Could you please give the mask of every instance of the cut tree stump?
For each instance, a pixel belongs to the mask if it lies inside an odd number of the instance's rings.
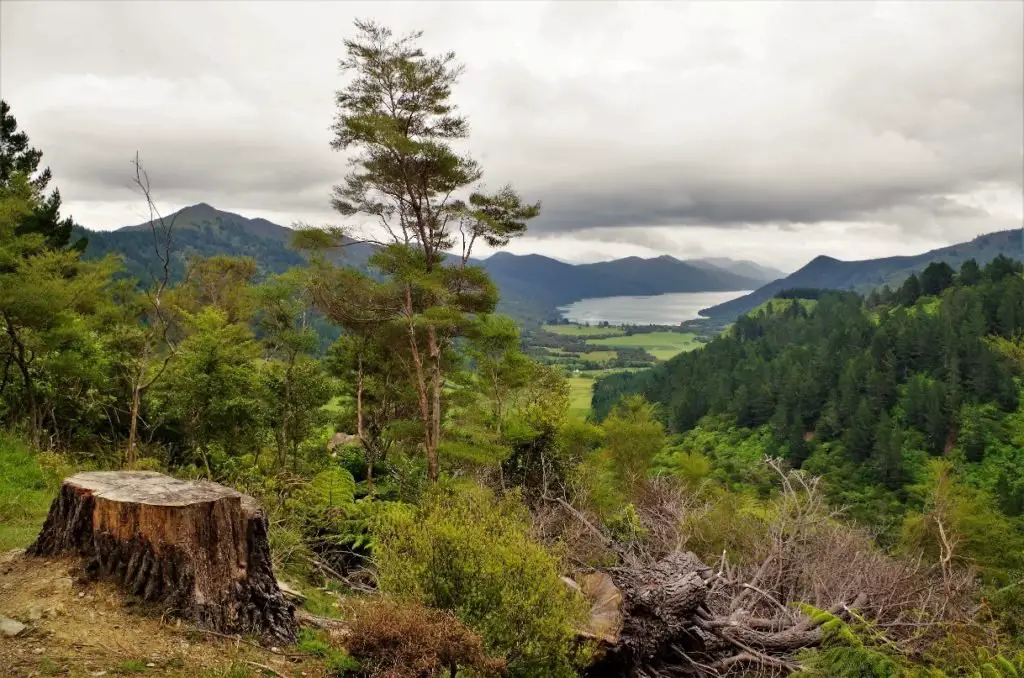
[[[114,578],[130,593],[171,607],[176,614],[220,633],[250,633],[278,641],[294,641],[296,630],[294,607],[281,592],[272,570],[265,515],[253,498],[213,482],[185,482],[159,473],[142,471],[138,472],[85,472],[66,478],[36,541],[26,552],[31,556],[81,556],[87,558],[87,571],[97,576]]]

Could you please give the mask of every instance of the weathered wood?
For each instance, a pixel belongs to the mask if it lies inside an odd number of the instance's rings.
[[[185,482],[156,472],[91,472],[77,474],[65,480],[35,543],[27,551],[32,556],[78,555],[87,559],[87,570],[94,575],[116,579],[129,593],[170,606],[176,613],[210,629],[228,633],[251,633],[286,642],[295,638],[294,606],[283,595],[272,572],[265,515],[252,498],[214,482]]]
[[[811,620],[796,613],[777,619],[754,618],[740,611],[716,615],[711,608],[728,609],[731,601],[718,599],[716,607],[711,600],[715,574],[693,553],[679,552],[653,563],[612,569],[607,573],[593,573],[581,578],[576,586],[592,603],[590,622],[581,635],[599,642],[599,652],[596,660],[586,673],[590,678],[610,676],[718,676],[734,665],[752,664],[786,673],[796,668],[790,658],[798,650],[819,645],[822,631]]]

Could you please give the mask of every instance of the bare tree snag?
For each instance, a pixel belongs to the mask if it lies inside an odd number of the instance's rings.
[[[28,551],[31,556],[77,555],[87,558],[87,570],[97,576],[114,578],[130,593],[169,606],[178,614],[204,627],[223,633],[251,633],[279,641],[295,640],[294,606],[286,600],[272,572],[265,515],[252,498],[227,487],[209,482],[184,482],[156,472],[87,472],[68,477],[63,483],[38,538]]]

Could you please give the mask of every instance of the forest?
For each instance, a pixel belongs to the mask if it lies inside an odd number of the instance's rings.
[[[453,54],[426,55],[414,35],[400,36],[373,22],[358,22],[340,65],[350,81],[337,95],[333,148],[349,153],[351,168],[333,192],[337,213],[382,225],[366,268],[344,267],[326,253],[363,236],[341,228],[298,228],[292,245],[302,264],[266,277],[248,257],[196,256],[174,272],[175,224],[157,211],[160,185],[137,155],[131,180],[151,216],[146,241],[160,265],[128,272],[116,255],[90,261],[41,157],[4,102],[0,154],[0,471],[0,550],[26,547],[36,535],[61,478],[78,469],[134,469],[216,481],[254,496],[267,511],[273,569],[302,589],[306,612],[351,624],[345,640],[304,628],[297,649],[321,657],[328,676],[1018,676],[1024,674],[1024,422],[1020,396],[1024,367],[1024,267],[1003,256],[984,266],[934,264],[899,287],[869,295],[799,289],[738,320],[717,338],[652,368],[599,379],[588,420],[571,415],[568,380],[560,367],[530,358],[515,320],[496,313],[498,289],[472,258],[474,244],[502,247],[524,232],[543,207],[508,186],[485,191],[482,166],[458,150],[470,129],[450,100],[462,69]],[[604,627],[587,588],[603,572],[629,603],[615,633]],[[700,599],[684,610],[666,596],[681,586]],[[339,338],[324,348],[316,328],[330,324]]]

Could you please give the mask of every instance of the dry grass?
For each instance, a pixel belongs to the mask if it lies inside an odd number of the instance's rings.
[[[161,618],[159,610],[131,607],[121,593],[108,583],[85,583],[78,580],[78,565],[71,561],[27,558],[16,551],[0,554],[0,615],[26,622],[28,630],[15,639],[0,639],[0,672],[6,678],[53,675],[80,677],[104,675],[170,676],[184,678],[251,678],[272,674],[254,665],[269,667],[282,676],[320,678],[327,676],[321,662],[312,658],[289,657],[240,642],[213,637],[177,620]]]

